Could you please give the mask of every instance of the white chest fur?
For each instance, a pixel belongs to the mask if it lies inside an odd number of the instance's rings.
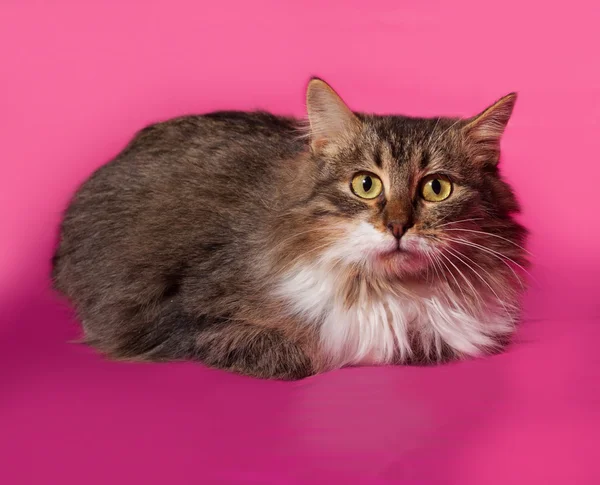
[[[345,285],[340,280],[341,274],[326,267],[306,266],[297,267],[284,278],[278,292],[289,305],[288,311],[312,325],[318,325],[322,349],[333,366],[357,364],[380,364],[407,359],[412,353],[411,340],[418,339],[420,346],[433,359],[442,352],[442,343],[448,344],[459,355],[477,355],[494,344],[494,337],[511,332],[513,328],[513,317],[492,304],[486,311],[476,312],[461,303],[459,296],[432,289],[416,294],[401,288],[373,292],[363,291],[355,292],[350,302],[342,289]]]

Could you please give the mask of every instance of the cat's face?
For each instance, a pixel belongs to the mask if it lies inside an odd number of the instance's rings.
[[[332,90],[320,81],[312,81],[308,100],[313,153],[316,169],[314,195],[307,207],[331,240],[324,253],[327,259],[362,267],[370,271],[401,275],[446,273],[446,277],[458,277],[466,271],[482,274],[497,267],[523,263],[524,255],[521,246],[525,231],[511,217],[519,209],[510,187],[500,178],[497,168],[500,136],[510,116],[515,99],[514,95],[507,96],[475,118],[469,120],[366,116],[352,114]]]

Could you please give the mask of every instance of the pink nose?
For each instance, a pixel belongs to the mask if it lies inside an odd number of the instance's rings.
[[[393,221],[388,223],[387,227],[392,233],[396,239],[400,239],[402,237],[406,230],[406,225],[398,222]]]

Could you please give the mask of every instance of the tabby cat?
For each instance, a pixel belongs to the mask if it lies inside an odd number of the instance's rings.
[[[472,119],[381,116],[352,112],[328,84],[316,77],[307,84],[308,122],[261,112],[220,112],[174,119],[144,128],[114,160],[97,170],[75,195],[66,212],[53,265],[54,287],[69,299],[82,323],[85,341],[111,358],[144,361],[198,360],[206,365],[256,377],[293,380],[344,366],[440,362],[498,351],[507,344],[519,316],[519,301],[524,285],[526,230],[513,218],[520,208],[510,187],[500,176],[498,168],[500,140],[516,101],[516,94],[507,95]]]

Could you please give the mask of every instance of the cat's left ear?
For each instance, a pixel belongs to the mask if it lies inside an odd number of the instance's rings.
[[[499,100],[475,117],[468,119],[462,129],[464,135],[471,150],[475,161],[479,163],[497,165],[500,154],[500,141],[506,126],[511,116],[517,97],[517,93],[510,93]]]

